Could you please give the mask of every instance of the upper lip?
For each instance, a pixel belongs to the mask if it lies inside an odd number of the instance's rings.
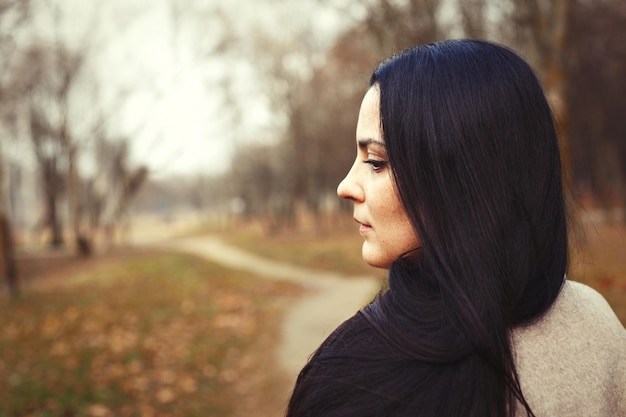
[[[354,219],[355,221],[356,222],[363,226],[370,227],[371,227],[371,225],[362,221],[361,221],[355,217]]]

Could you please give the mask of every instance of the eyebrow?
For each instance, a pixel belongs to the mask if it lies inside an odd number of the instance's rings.
[[[383,148],[385,148],[385,143],[380,141],[369,138],[367,139],[362,139],[357,141],[358,145],[358,147],[362,149],[367,148],[367,146],[371,144],[379,146]]]

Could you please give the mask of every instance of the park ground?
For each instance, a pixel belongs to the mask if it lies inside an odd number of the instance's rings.
[[[159,245],[145,243],[86,260],[78,260],[61,255],[21,259],[22,296],[18,301],[0,303],[0,417],[9,416],[245,416],[281,416],[298,368],[306,358],[308,350],[338,321],[373,294],[382,272],[365,268],[359,258],[360,239],[354,231],[337,235],[281,234],[268,238],[252,228],[244,232],[193,236]],[[622,322],[626,323],[626,229],[620,223],[586,226],[585,238],[574,252],[569,278],[587,283],[601,292],[613,307]],[[224,242],[251,255],[243,262],[250,269],[255,258],[269,269],[258,274],[235,265],[224,266],[202,254],[198,247],[211,247],[214,254]],[[362,291],[349,307],[341,311],[327,307],[353,292],[356,284]],[[278,268],[272,279],[272,266]]]

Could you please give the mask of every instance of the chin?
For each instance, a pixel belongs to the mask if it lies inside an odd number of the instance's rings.
[[[362,257],[365,262],[369,265],[375,268],[384,269],[389,269],[392,263],[393,262],[375,251],[371,250],[371,248],[367,248],[365,243],[362,249]]]

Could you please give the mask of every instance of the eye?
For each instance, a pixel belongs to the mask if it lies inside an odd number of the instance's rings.
[[[378,171],[382,169],[386,166],[388,162],[387,161],[371,159],[368,159],[363,162],[371,165],[373,171]]]

